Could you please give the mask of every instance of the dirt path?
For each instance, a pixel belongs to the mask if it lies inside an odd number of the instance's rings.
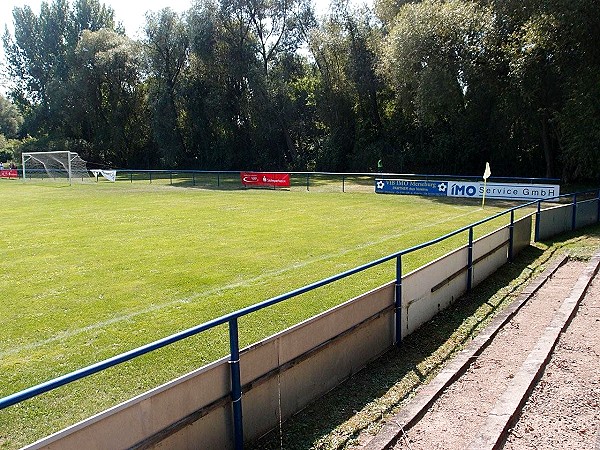
[[[364,448],[392,448],[396,450],[439,449],[452,450],[492,448],[496,441],[492,436],[503,436],[499,423],[505,425],[508,421],[507,410],[521,418],[509,433],[503,449],[572,449],[587,448],[600,450],[600,327],[600,275],[588,290],[572,320],[561,336],[553,352],[551,350],[567,318],[564,311],[572,311],[585,290],[581,281],[587,276],[586,287],[592,274],[588,264],[572,260],[559,267],[547,281],[519,308],[490,341],[481,336],[487,346],[480,353],[465,351],[456,359],[454,381],[441,391],[440,385],[449,375],[441,374],[414,399],[413,406],[407,405],[405,413],[397,415],[388,428],[387,437],[385,430]],[[526,395],[538,367],[544,367],[539,348],[546,348],[543,359],[550,353],[551,358],[522,412],[518,405]],[[412,416],[421,418],[409,428],[408,418]],[[424,405],[427,397],[436,399]],[[421,411],[416,416],[412,411]]]
[[[523,408],[520,418],[511,431],[503,448],[508,450],[529,449],[600,449],[600,277],[597,276],[580,305],[576,315],[568,328],[561,337],[543,374]]]

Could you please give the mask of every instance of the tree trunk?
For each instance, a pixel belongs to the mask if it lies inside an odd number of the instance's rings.
[[[541,132],[542,144],[545,162],[546,170],[545,174],[546,178],[552,178],[554,175],[554,166],[553,162],[554,158],[552,147],[552,140],[550,134],[550,126],[548,114],[545,110],[542,114],[541,123]]]

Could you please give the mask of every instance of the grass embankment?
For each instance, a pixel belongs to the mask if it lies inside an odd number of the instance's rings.
[[[0,191],[4,213],[0,226],[0,290],[3,300],[0,306],[0,398],[10,394],[244,307],[452,231],[503,209],[505,205],[481,207],[476,202],[461,203],[406,196],[256,190],[218,191],[135,184],[88,184],[69,187],[1,180]],[[221,327],[0,412],[0,447],[15,449],[227,354],[227,328]],[[394,265],[386,264],[319,291],[317,295],[304,295],[240,320],[240,341],[245,346],[394,278]],[[403,267],[406,272],[446,252],[450,246],[466,244],[465,234],[408,258]],[[501,223],[496,221],[476,232],[476,236]]]
[[[284,424],[282,430],[277,430],[253,446],[262,449],[341,449],[351,447],[362,432],[375,433],[382,427],[384,420],[396,414],[407,401],[411,399],[418,387],[432,380],[453,356],[465,347],[474,336],[488,324],[495,315],[509,305],[535,276],[543,271],[556,254],[566,252],[574,258],[587,260],[600,249],[600,226],[595,226],[570,234],[564,235],[551,242],[538,243],[522,252],[513,262],[508,264],[467,295],[404,340],[401,348],[392,350],[383,357],[371,364],[343,385],[334,390]]]

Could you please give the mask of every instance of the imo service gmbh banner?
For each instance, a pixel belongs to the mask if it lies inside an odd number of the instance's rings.
[[[375,184],[375,193],[401,194],[406,195],[441,196],[472,198],[483,198],[484,188],[486,199],[523,200],[535,200],[544,198],[551,199],[560,195],[560,185],[504,183],[462,182],[389,179],[383,180],[376,179]]]
[[[485,186],[483,182],[448,182],[448,196],[453,197],[482,198],[485,188],[485,199],[531,200],[535,200],[543,198],[550,198],[560,196],[560,185],[554,185],[530,184],[506,183],[486,183]]]
[[[290,175],[287,173],[276,173],[254,172],[240,172],[241,183],[246,187],[290,187]]]
[[[447,196],[447,191],[448,183],[444,181],[403,180],[387,180],[376,180],[375,191],[377,193],[386,193],[408,195],[439,196]]]

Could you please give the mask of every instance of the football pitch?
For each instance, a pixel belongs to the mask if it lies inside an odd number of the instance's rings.
[[[0,398],[247,306],[306,285],[439,236],[504,210],[505,206],[490,204],[483,210],[478,202],[376,194],[258,190],[210,190],[134,184],[105,183],[65,186],[0,180],[2,218],[0,224],[0,323]],[[227,328],[223,326],[28,401],[0,411],[0,448],[17,448],[228,354]],[[395,278],[394,263],[387,263],[326,287],[287,301],[240,319],[240,345],[248,345]],[[466,233],[409,256],[402,264],[405,273],[467,241]],[[476,238],[510,220],[506,216],[476,229]]]

